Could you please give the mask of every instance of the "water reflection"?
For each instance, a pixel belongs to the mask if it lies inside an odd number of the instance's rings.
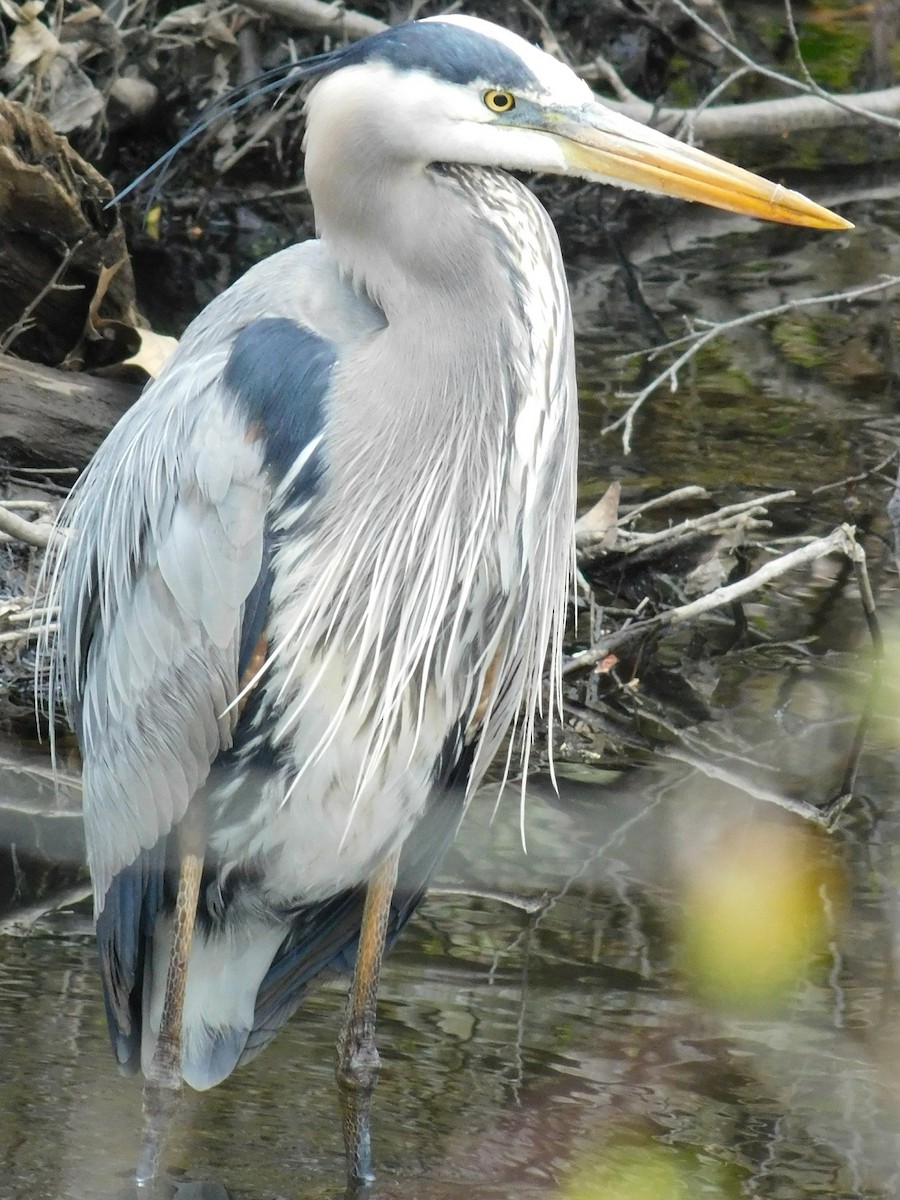
[[[767,835],[809,827],[715,777],[674,762],[626,775],[602,789],[568,786],[561,799],[538,783],[527,798],[528,854],[519,845],[517,792],[506,795],[493,822],[491,795],[474,803],[442,882],[389,962],[383,984],[380,1037],[385,1067],[376,1102],[377,1198],[592,1196],[578,1181],[622,1161],[625,1175],[660,1170],[688,1195],[890,1197],[900,1189],[900,1118],[895,1063],[900,1028],[892,978],[897,906],[897,750],[882,748],[863,759],[860,789],[878,808],[868,824],[860,813],[821,850],[843,882],[844,900],[831,904],[831,940],[781,1007],[750,1012],[704,1003],[686,981],[678,938],[699,865]],[[0,940],[0,1037],[5,1051],[0,1096],[1,1196],[13,1200],[119,1196],[133,1164],[139,1117],[139,1085],[116,1077],[109,1053],[90,940],[57,921],[55,934]],[[189,1097],[168,1159],[191,1180],[221,1179],[232,1197],[333,1197],[339,1194],[343,1159],[331,1071],[340,999],[331,988],[313,997],[264,1055],[213,1092]],[[785,707],[741,698],[740,737],[754,724],[758,752],[785,782],[804,768],[818,780],[839,772],[843,745],[830,676],[813,672]],[[716,741],[728,740],[727,719],[716,728]],[[792,736],[802,718],[804,738]]]

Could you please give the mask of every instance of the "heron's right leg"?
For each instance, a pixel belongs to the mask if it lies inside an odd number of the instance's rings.
[[[157,1175],[163,1139],[174,1117],[182,1091],[181,1031],[187,973],[196,915],[204,858],[196,839],[183,837],[173,931],[173,941],[167,972],[159,1032],[151,1065],[143,1088],[143,1120],[141,1150],[135,1179],[139,1188],[151,1188]]]
[[[375,1027],[377,990],[399,860],[399,851],[391,855],[377,870],[368,883],[363,913],[356,964],[345,1016],[338,1043],[337,1081],[342,1114],[348,1173],[348,1195],[357,1197],[372,1179],[369,1119],[372,1099],[380,1065],[375,1039]]]

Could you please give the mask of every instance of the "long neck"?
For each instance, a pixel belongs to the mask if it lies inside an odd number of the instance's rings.
[[[497,293],[505,282],[497,276],[497,259],[490,226],[483,221],[473,188],[461,189],[453,176],[417,163],[391,164],[383,174],[360,177],[333,169],[333,161],[323,164],[313,145],[308,149],[306,172],[320,236],[344,273],[380,306],[391,323],[412,316],[454,314],[481,305],[487,315],[489,300],[503,300]],[[496,173],[467,168],[469,175],[496,178]]]
[[[505,731],[522,689],[536,702],[548,640],[562,619],[574,503],[575,415],[568,299],[555,233],[546,214],[531,194],[507,174],[473,167],[390,164],[380,177],[354,172],[349,147],[309,139],[307,177],[323,242],[343,274],[381,307],[386,325],[349,349],[334,377],[325,450],[329,474],[328,506],[285,580],[285,594],[306,595],[304,614],[284,632],[288,658],[296,645],[353,646],[359,676],[347,681],[344,693],[366,695],[378,711],[369,726],[383,739],[424,709],[415,701],[409,710],[407,682],[452,693],[451,712],[472,713],[495,666],[506,685],[481,743],[485,764]]]
[[[349,441],[364,440],[376,462],[389,456],[391,442],[405,450],[421,434],[420,463],[453,439],[461,459],[472,461],[472,453],[463,454],[463,444],[498,443],[512,434],[511,425],[534,368],[530,324],[524,311],[525,299],[537,286],[518,258],[519,237],[503,238],[504,224],[526,240],[546,242],[547,218],[530,193],[509,176],[493,170],[456,166],[435,168],[404,164],[379,177],[347,178],[308,147],[307,176],[321,238],[346,277],[384,311],[388,325],[355,365],[354,379],[367,381],[352,403],[342,405],[338,420]],[[390,409],[371,421],[372,395],[391,397]]]

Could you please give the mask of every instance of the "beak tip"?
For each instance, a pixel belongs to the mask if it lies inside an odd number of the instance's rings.
[[[853,223],[837,213],[812,202],[797,194],[795,198],[801,202],[792,206],[789,217],[784,214],[784,210],[778,215],[763,213],[756,214],[766,219],[781,220],[793,224],[824,231],[841,231],[855,228]]]
[[[821,227],[830,231],[840,231],[854,229],[855,225],[848,220],[833,212],[828,212],[829,219],[826,225],[824,222]]]

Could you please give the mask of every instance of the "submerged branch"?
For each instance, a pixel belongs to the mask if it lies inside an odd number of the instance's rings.
[[[689,343],[688,348],[638,393],[624,413],[602,429],[604,435],[623,427],[623,451],[630,454],[635,417],[646,400],[668,380],[672,392],[678,388],[678,373],[706,344],[725,333],[741,327],[755,324],[800,308],[854,300],[864,296],[887,290],[900,284],[900,276],[888,276],[876,283],[829,294],[798,298],[782,304],[712,325],[708,329],[695,331],[660,346],[623,357],[643,356],[653,359],[670,349]]]

